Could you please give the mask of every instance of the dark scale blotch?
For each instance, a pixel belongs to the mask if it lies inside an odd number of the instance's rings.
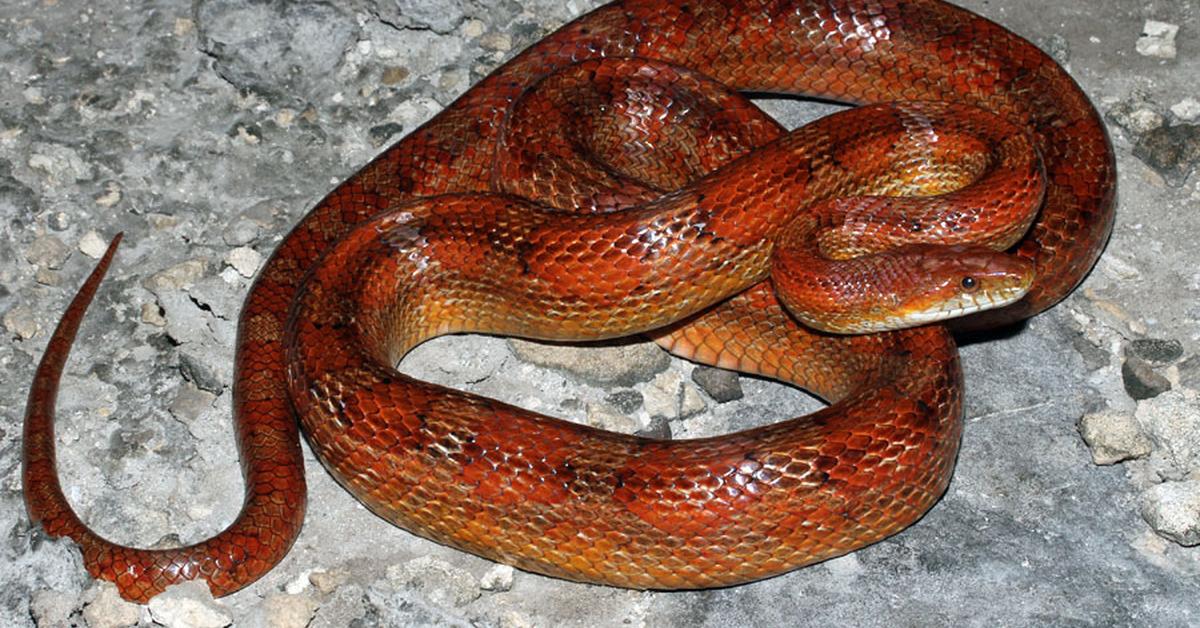
[[[513,249],[517,260],[521,267],[521,273],[526,276],[534,275],[530,260],[535,248],[534,244],[523,239],[512,244]]]

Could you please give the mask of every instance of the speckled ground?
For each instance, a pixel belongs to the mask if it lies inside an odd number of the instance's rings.
[[[1180,543],[1200,543],[1200,235],[1197,131],[1200,12],[1193,4],[1123,0],[961,0],[964,5],[1015,29],[1065,62],[1108,119],[1119,159],[1120,203],[1114,236],[1095,273],[1068,301],[1013,333],[966,345],[967,426],[956,475],[946,498],[912,529],[855,554],[767,581],[713,592],[645,593],[574,584],[518,572],[414,538],[368,514],[309,459],[311,508],[303,535],[284,563],[246,591],[213,603],[193,588],[177,591],[148,608],[125,607],[83,575],[69,544],[50,543],[29,528],[20,494],[20,419],[33,366],[59,313],[108,237],[123,229],[127,242],[84,327],[60,395],[60,467],[68,495],[87,521],[113,540],[143,545],[194,541],[231,521],[242,493],[228,418],[233,336],[240,302],[259,263],[303,212],[338,182],[508,57],[593,4],[580,1],[253,3],[222,0],[75,3],[33,0],[0,4],[0,313],[2,320],[0,406],[0,624],[311,625],[443,624],[569,626],[622,625],[1194,625],[1200,621],[1200,550]],[[687,363],[665,360],[652,348],[536,352],[500,339],[463,337],[430,342],[404,361],[406,370],[545,412],[616,428],[687,436],[724,432],[810,410],[814,403],[802,393],[754,379],[710,381]],[[792,124],[830,107],[771,101],[770,108]],[[740,385],[744,399],[716,401]],[[1163,45],[1177,25],[1174,57]]]

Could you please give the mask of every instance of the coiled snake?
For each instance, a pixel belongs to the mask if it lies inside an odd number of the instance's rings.
[[[907,243],[899,248],[924,276],[949,276],[960,294],[996,276],[1017,276],[1016,303],[959,319],[971,329],[1020,320],[1055,304],[1075,287],[1095,262],[1112,227],[1114,159],[1103,125],[1089,102],[1065,71],[1031,44],[983,18],[936,0],[632,0],[607,5],[574,21],[520,54],[335,189],[285,239],[260,273],[241,314],[234,387],[235,424],[246,483],[245,505],[233,525],[211,539],[180,549],[144,550],[116,546],[88,530],[62,495],[55,469],[53,421],[56,385],[79,321],[116,247],[111,248],[64,316],[40,364],[27,405],[24,480],[28,512],[50,534],[78,541],[91,575],[114,581],[125,597],[143,602],[174,582],[203,576],[217,596],[235,591],[267,572],[289,549],[303,520],[305,492],[296,416],[325,466],[374,512],[419,535],[525,569],[576,580],[639,588],[699,588],[756,580],[854,550],[912,524],[940,497],[950,477],[961,431],[961,378],[954,340],[940,324],[862,336],[809,331],[784,310],[766,278],[773,264],[782,294],[819,295],[791,308],[804,321],[859,320],[863,312],[807,317],[802,312],[864,301],[839,289],[820,297],[827,273],[853,273],[860,256],[901,231],[923,243],[966,234],[949,255]],[[390,368],[409,348],[434,335],[463,330],[568,339],[604,338],[644,332],[681,357],[793,382],[832,402],[819,413],[748,431],[700,440],[660,441],[599,431],[402,376]],[[810,95],[861,104],[912,101],[851,110],[788,134],[729,90]],[[988,216],[1020,200],[1039,211],[993,226]],[[1008,142],[1031,142],[1033,158],[1010,162]],[[572,108],[597,105],[602,113],[588,118]],[[942,207],[955,194],[969,205]]]

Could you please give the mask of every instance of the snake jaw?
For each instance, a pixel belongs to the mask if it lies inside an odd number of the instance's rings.
[[[973,290],[961,289],[951,298],[938,301],[923,309],[911,310],[892,319],[893,329],[900,329],[938,322],[1004,306],[1016,302],[1025,296],[1032,284],[1032,273],[1025,279],[1016,278],[1008,279],[997,279],[993,285],[985,289]]]
[[[942,321],[1004,306],[1020,300],[1031,288],[1034,278],[1034,265],[1027,260],[974,245],[944,246],[944,253],[921,260],[920,270],[933,280],[930,289],[911,299],[890,317],[889,328],[898,329]]]

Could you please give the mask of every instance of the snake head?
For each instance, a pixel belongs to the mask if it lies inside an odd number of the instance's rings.
[[[807,326],[825,332],[841,334],[872,333],[914,327],[1002,307],[1021,299],[1031,287],[1034,277],[1034,267],[1031,261],[978,245],[907,244],[897,248],[843,260],[831,260],[813,252],[810,246],[776,249],[772,262],[772,280],[780,300],[795,317]]]
[[[1034,267],[1032,261],[977,245],[953,245],[949,246],[921,247],[934,249],[920,255],[914,265],[921,287],[902,297],[895,309],[896,320],[904,322],[897,327],[909,327],[963,316],[977,312],[1002,307],[1021,299],[1031,287],[1034,277]]]

